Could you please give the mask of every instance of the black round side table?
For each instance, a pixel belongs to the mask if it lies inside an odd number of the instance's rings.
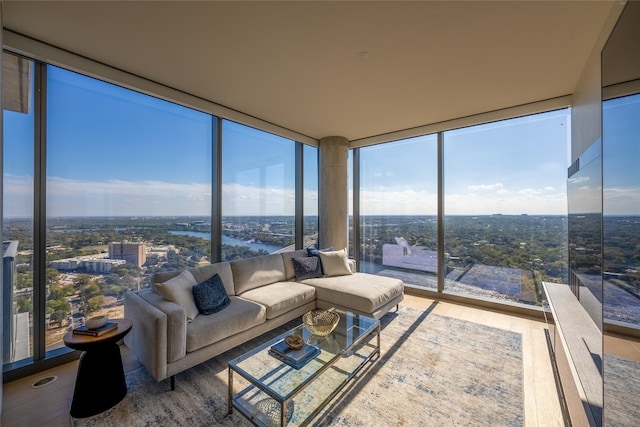
[[[109,322],[117,323],[118,328],[99,336],[91,336],[75,334],[71,331],[66,334],[63,339],[65,345],[73,349],[83,351],[79,364],[70,412],[71,417],[80,418],[92,416],[102,412],[114,406],[124,398],[127,392],[120,350],[117,342],[123,338],[132,328],[132,322],[127,319],[109,319]]]

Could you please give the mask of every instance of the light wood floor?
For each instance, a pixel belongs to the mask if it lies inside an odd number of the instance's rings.
[[[521,333],[523,337],[523,365],[525,426],[563,426],[560,407],[544,332],[545,326],[544,322],[462,305],[439,301],[433,312],[443,315]],[[5,384],[3,394],[1,425],[6,427],[23,426],[70,426],[69,402],[72,395],[78,361]],[[419,309],[425,309],[433,304],[433,299],[406,295],[402,305]],[[121,347],[125,372],[135,369],[140,366],[136,358],[126,347]],[[52,375],[58,378],[49,385],[39,388],[31,388],[32,384],[39,379]]]

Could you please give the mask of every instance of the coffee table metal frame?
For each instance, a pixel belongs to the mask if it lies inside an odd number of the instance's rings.
[[[253,392],[263,393],[273,400],[277,410],[276,415],[280,426],[286,426],[288,422],[288,414],[294,398],[333,368],[344,377],[329,393],[302,421],[299,425],[306,425],[357,375],[368,362],[378,358],[380,354],[380,323],[377,319],[348,312],[337,311],[341,317],[340,322],[335,331],[327,337],[318,337],[311,334],[303,324],[296,327],[230,361],[228,365],[228,413],[231,414],[235,408],[256,426],[268,425],[265,414],[256,413],[256,408],[247,404],[248,398]],[[305,341],[320,348],[322,353],[299,370],[292,367],[268,354],[269,348],[290,334],[302,335]],[[250,384],[234,395],[234,373]],[[337,366],[346,358],[353,358],[346,368]],[[255,358],[255,369],[248,365]]]

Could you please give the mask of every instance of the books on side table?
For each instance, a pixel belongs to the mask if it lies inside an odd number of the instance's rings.
[[[296,369],[299,369],[319,354],[320,354],[320,349],[314,346],[305,343],[301,349],[291,349],[284,340],[283,340],[273,345],[269,350],[269,354],[281,361]]]
[[[82,335],[92,336],[97,337],[95,336],[100,336],[118,328],[118,324],[114,322],[107,322],[99,328],[91,329],[87,328],[86,326],[82,326],[78,328],[73,329],[73,334]]]

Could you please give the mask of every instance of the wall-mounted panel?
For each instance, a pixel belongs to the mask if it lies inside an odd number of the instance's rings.
[[[640,174],[637,169],[640,162],[640,54],[640,2],[629,1],[602,51],[602,109],[603,133],[603,284],[605,333],[604,348],[604,425],[629,426],[640,426],[640,406],[637,399],[640,394],[640,343],[629,335],[640,336]],[[611,333],[614,329],[618,332],[615,336]],[[623,330],[628,336],[619,335]]]

